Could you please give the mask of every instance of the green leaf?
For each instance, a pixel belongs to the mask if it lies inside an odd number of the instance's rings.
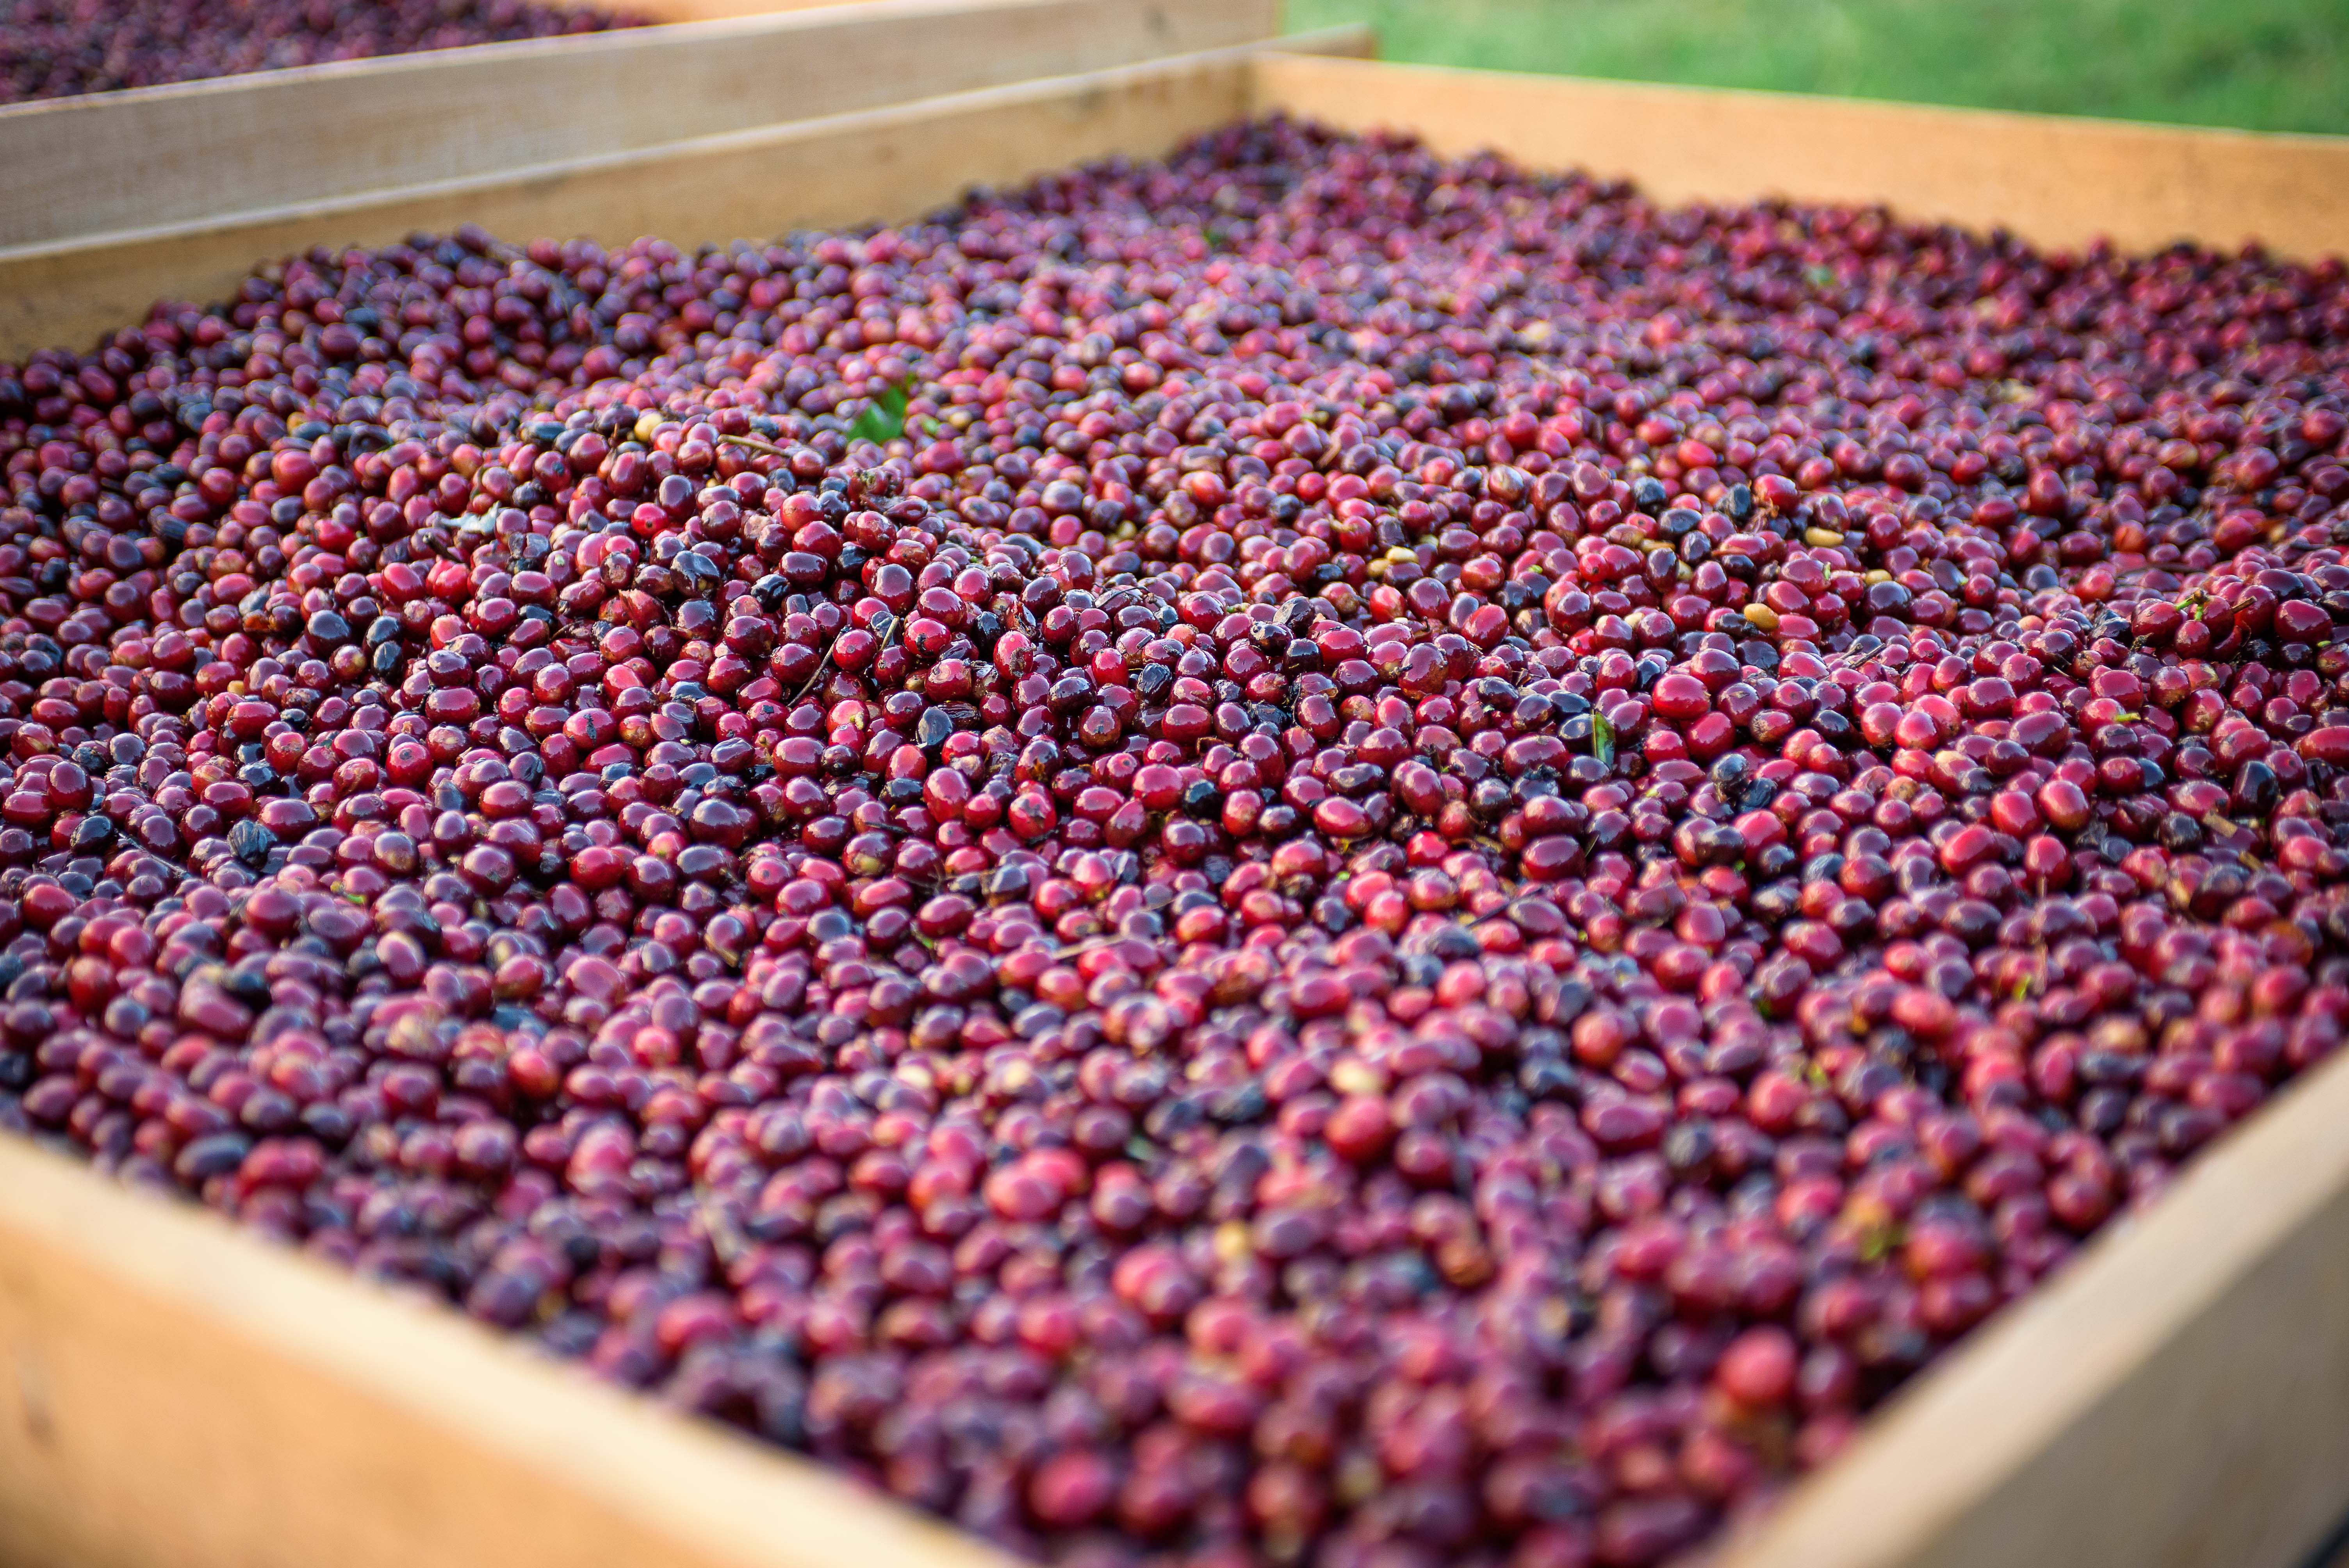
[[[869,440],[876,444],[885,444],[902,436],[913,383],[910,377],[901,385],[885,388],[856,418],[847,433],[850,441]]]
[[[1895,1224],[1870,1230],[1861,1236],[1857,1251],[1861,1263],[1873,1264],[1882,1261],[1906,1243],[1905,1227]]]
[[[1594,709],[1592,716],[1592,739],[1594,754],[1602,764],[1611,766],[1615,754],[1615,728],[1603,713]]]

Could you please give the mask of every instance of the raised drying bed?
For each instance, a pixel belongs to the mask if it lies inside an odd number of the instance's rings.
[[[370,59],[0,108],[0,249],[116,242],[181,225],[249,222],[316,203],[629,152],[649,146],[1264,40],[1278,31],[1278,0],[874,0],[663,26]]]
[[[918,1568],[997,1561],[989,1551],[797,1461],[587,1384],[450,1314],[419,1307],[22,1145],[0,1144],[0,1553],[45,1563],[833,1565]],[[149,296],[214,294],[255,259],[320,242],[369,242],[468,221],[509,233],[663,234],[681,243],[919,213],[975,182],[1001,183],[1109,153],[1147,154],[1239,115],[1285,109],[1349,126],[1420,130],[1446,151],[1487,145],[1533,164],[1586,166],[1673,198],[1881,200],[1901,215],[2006,226],[2042,244],[2264,242],[2299,256],[2349,247],[2349,143],[1431,71],[1237,50],[947,97],[213,225],[0,256],[5,356],[136,318]],[[2113,1226],[2055,1281],[1921,1377],[1755,1532],[1716,1551],[1733,1568],[1982,1568],[2091,1563],[2290,1568],[2322,1538],[2349,1493],[2349,1061],[2333,1062],[2193,1166],[2149,1215]]]
[[[846,0],[651,0],[634,7],[615,0],[530,0],[523,17],[466,13],[462,5],[411,7],[400,17],[383,5],[342,10],[292,7],[264,13],[243,2],[143,11],[122,5],[46,8],[36,3],[11,7],[0,34],[0,106],[93,97],[105,99],[180,85],[230,80],[243,82],[315,61],[382,58],[409,54],[448,54],[495,39],[539,38],[579,30],[570,24],[606,16],[628,26],[724,19],[842,4]],[[147,88],[126,85],[126,78],[154,84]]]
[[[507,164],[467,176],[437,180],[401,178],[280,210],[192,220],[136,232],[0,249],[0,357],[78,339],[140,316],[157,297],[199,297],[233,286],[257,257],[284,254],[318,243],[382,243],[417,231],[445,231],[469,222],[521,232],[580,234],[613,242],[652,232],[689,243],[776,232],[795,225],[851,223],[934,208],[975,183],[1007,184],[1054,167],[1121,150],[1162,149],[1200,128],[1243,116],[1252,103],[1250,62],[1265,46],[1247,46],[1086,75],[1062,77],[580,157]],[[1366,47],[1366,34],[1341,29],[1314,44],[1337,50]]]

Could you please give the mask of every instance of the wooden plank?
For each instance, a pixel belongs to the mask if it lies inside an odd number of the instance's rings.
[[[222,298],[258,262],[320,245],[385,243],[418,231],[445,232],[469,221],[508,236],[586,236],[610,244],[653,233],[684,245],[769,237],[792,228],[906,219],[951,201],[974,183],[1009,184],[1088,159],[1162,153],[1184,138],[1245,115],[1250,103],[1249,63],[1263,46],[1246,46],[568,162],[240,216],[223,222],[174,225],[58,245],[0,249],[0,358],[20,358],[36,347],[85,345],[100,333],[140,321],[154,300]],[[1302,39],[1307,47],[1363,48],[1364,30],[1346,27]]]
[[[571,8],[627,13],[660,24],[688,23],[749,15],[781,14],[837,6],[854,0],[554,0]]]
[[[1260,68],[1266,103],[1347,129],[1408,128],[1447,156],[1491,148],[1528,164],[1630,180],[1662,202],[1742,201],[1775,195],[1829,202],[1887,203],[1902,217],[2008,230],[2042,247],[2083,248],[2103,236],[2127,251],[2150,251],[2184,238],[2228,251],[2256,239],[2282,255],[2307,259],[2349,251],[2349,138],[2209,130],[1806,97],[1327,60],[1268,60]]]
[[[2330,1063],[2198,1161],[2147,1214],[2106,1232],[2071,1267],[1877,1415],[1847,1455],[1804,1484],[1752,1537],[1722,1552],[1716,1568],[2054,1568],[2103,1563],[2141,1568],[2298,1568],[2349,1508],[2349,1057]]]
[[[556,8],[625,13],[659,24],[679,24],[837,7],[863,0],[533,0]]]
[[[440,1306],[406,1300],[290,1251],[263,1243],[195,1206],[133,1191],[15,1138],[0,1138],[0,1561],[88,1568],[1009,1568],[991,1549],[800,1459],[678,1416],[538,1357]]]
[[[610,0],[607,9],[632,9],[637,14],[663,23],[685,23],[830,8],[847,4],[850,0]]]
[[[1057,77],[1269,38],[1279,30],[1279,0],[880,0],[819,10],[357,61],[0,108],[0,246],[24,246],[181,222],[215,222],[235,213],[528,168],[1043,77]]]
[[[550,8],[628,14],[647,21],[665,25],[761,15],[781,14],[854,4],[860,0],[533,0]]]

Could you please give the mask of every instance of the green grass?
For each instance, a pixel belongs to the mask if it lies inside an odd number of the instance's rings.
[[[2276,130],[2349,133],[2349,0],[1288,0],[1290,26],[1299,29],[1361,20],[1375,24],[1387,59]]]

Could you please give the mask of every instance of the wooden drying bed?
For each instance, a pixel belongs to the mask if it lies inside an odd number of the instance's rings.
[[[234,1232],[208,1212],[115,1189],[84,1167],[0,1140],[0,1560],[66,1565],[440,1564],[487,1568],[980,1568],[995,1553],[795,1459],[594,1386],[449,1312],[418,1305]],[[1666,199],[1746,200],[1766,195],[1887,203],[1898,215],[2004,226],[2042,245],[2265,242],[2295,257],[2349,250],[2349,142],[1431,70],[1237,48],[441,181],[414,180],[275,211],[0,253],[0,357],[137,320],[150,297],[220,295],[256,260],[322,242],[367,243],[470,221],[496,232],[703,242],[920,214],[976,182],[1001,184],[1109,153],[1148,155],[1239,115],[1285,109],[1347,127],[1416,129],[1446,152],[1489,146],[1526,161],[1630,178]],[[1920,1378],[1757,1531],[1713,1554],[1718,1568],[2294,1568],[2349,1501],[2349,1058],[2323,1068],[2192,1166],[2152,1213],[2114,1225],[2056,1280]],[[1347,33],[1317,41],[1340,54],[1364,42]]]
[[[505,165],[493,172],[359,188],[357,193],[86,239],[0,249],[0,359],[140,320],[154,299],[222,296],[263,257],[287,254],[318,243],[380,243],[472,221],[501,233],[583,234],[614,243],[653,232],[686,244],[775,233],[796,225],[843,224],[912,215],[951,201],[974,183],[1005,183],[1123,150],[1163,150],[1186,135],[1249,112],[1255,45],[1095,73],[1050,78],[557,161]],[[1349,28],[1326,37],[1323,46],[1367,48],[1368,35]]]
[[[1267,40],[1279,31],[1276,0],[874,0],[773,15],[357,60],[0,108],[0,248],[102,243],[191,223],[222,226],[312,202],[562,164],[698,138]]]

